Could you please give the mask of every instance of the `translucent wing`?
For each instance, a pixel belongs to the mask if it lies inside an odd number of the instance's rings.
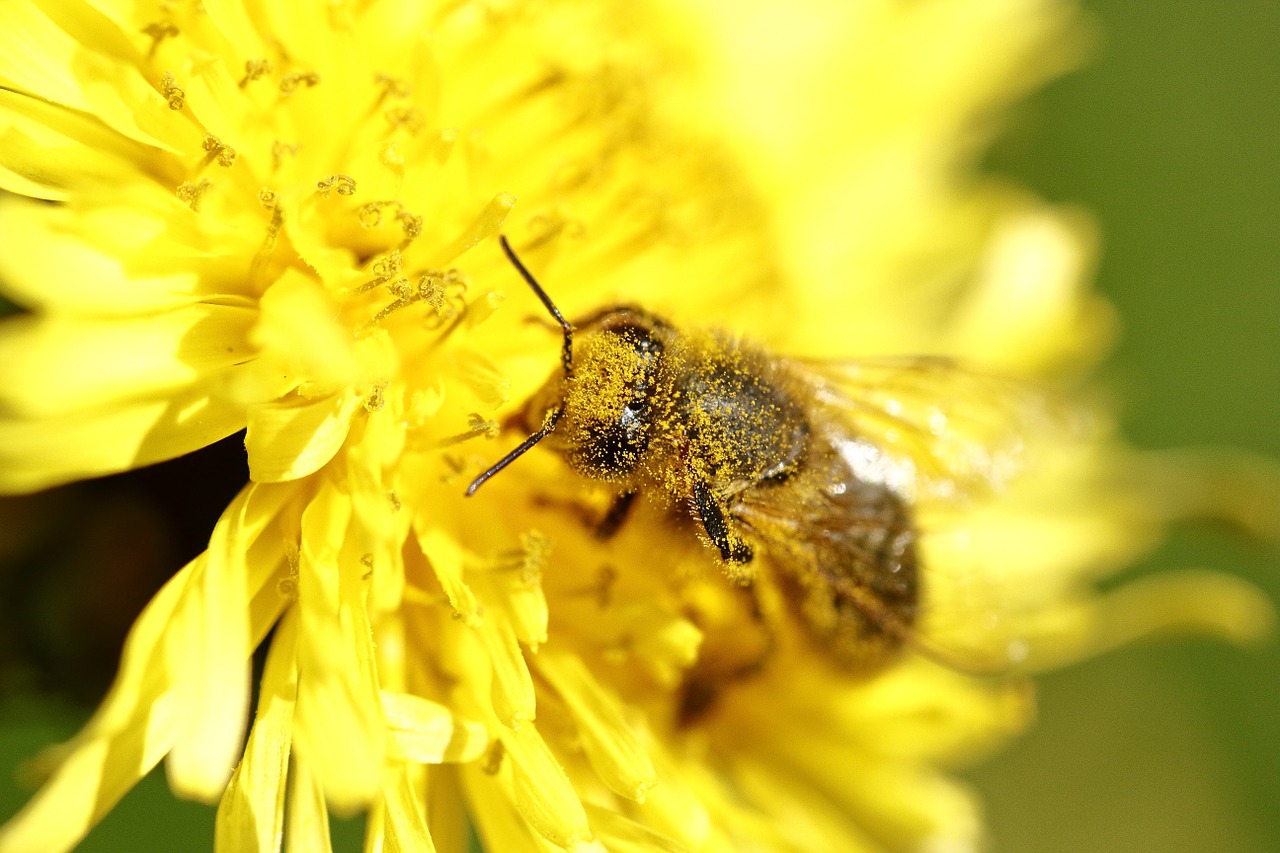
[[[842,362],[791,361],[802,381],[809,383],[820,409],[831,416],[828,438],[837,445],[859,478],[884,483],[911,501],[951,500],[978,490],[997,488],[1026,467],[1032,443],[1080,429],[1067,406],[1029,383],[971,370],[950,359],[935,357],[900,357]]]

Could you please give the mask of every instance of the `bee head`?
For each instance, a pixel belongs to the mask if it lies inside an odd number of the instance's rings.
[[[622,307],[607,310],[583,325],[571,368],[550,378],[530,402],[525,415],[525,428],[535,432],[556,412],[560,412],[549,442],[581,476],[609,481],[623,480],[636,469],[648,448],[655,416],[652,403],[663,351],[662,332],[665,322],[637,308]]]
[[[581,475],[610,481],[623,478],[636,467],[649,443],[650,403],[662,351],[659,333],[666,323],[636,307],[611,308],[586,321],[576,361],[573,343],[574,329],[517,257],[505,237],[499,237],[503,251],[563,330],[562,369],[550,378],[524,409],[523,422],[531,434],[516,448],[476,478],[465,493],[470,496],[490,478],[549,435],[555,447]]]

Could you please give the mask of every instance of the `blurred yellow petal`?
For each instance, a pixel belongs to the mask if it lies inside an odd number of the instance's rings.
[[[421,783],[425,773],[423,768],[404,763],[392,764],[381,804],[381,816],[385,829],[385,850],[390,853],[422,851],[432,853],[436,850],[427,827],[423,805],[424,793]]]
[[[113,133],[92,117],[61,108],[22,93],[0,88],[0,188],[20,195],[49,200],[64,200],[75,190],[106,184],[146,155],[147,148]]]
[[[505,759],[509,766],[515,806],[533,829],[553,844],[569,849],[592,839],[583,805],[565,772],[535,728],[531,726],[524,726],[504,736]]]
[[[625,719],[617,701],[606,693],[576,656],[544,651],[536,659],[537,671],[545,677],[573,715],[584,750],[602,781],[621,796],[641,803],[657,782],[654,768],[640,739]]]
[[[214,849],[220,853],[249,850],[271,851],[280,849],[283,838],[292,724],[297,684],[297,673],[295,663],[297,618],[291,615],[284,619],[276,631],[263,675],[256,716],[242,758],[225,790],[218,808]]]
[[[288,782],[285,837],[285,850],[289,853],[306,853],[317,850],[326,851],[331,850],[329,820],[329,813],[325,803],[324,793],[317,778],[304,758],[295,755],[291,760]]]
[[[209,305],[200,305],[132,320],[42,319],[23,317],[9,319],[0,341],[0,357],[13,371],[13,378],[0,393],[0,405],[25,416],[58,416],[137,399],[150,399],[180,393],[199,383],[216,390],[219,374],[252,357],[245,339],[254,314],[244,308]]]
[[[298,753],[312,768],[328,802],[338,811],[348,813],[369,804],[379,789],[385,744],[385,733],[372,658],[372,642],[366,612],[360,604],[365,592],[364,568],[345,551],[345,539],[351,514],[350,501],[327,482],[302,514],[302,537],[298,581],[300,616],[298,654],[299,675],[294,737]]]
[[[194,136],[195,129],[179,130],[179,125],[150,119],[151,114],[137,107],[150,101],[162,105],[160,95],[145,82],[138,71],[113,57],[97,52],[55,23],[56,11],[51,15],[30,0],[12,0],[0,9],[0,77],[10,88],[26,91],[52,103],[60,104],[100,117],[111,128],[132,139],[176,151]],[[83,6],[79,12],[82,20],[96,14]],[[74,20],[78,12],[65,8],[62,13]]]
[[[479,758],[489,744],[488,733],[481,723],[459,718],[445,706],[410,694],[384,692],[382,694],[382,706],[390,739],[389,747],[398,758],[422,764],[434,764],[444,762],[469,762]]]
[[[208,445],[244,428],[244,408],[210,396],[206,388],[196,388],[156,400],[130,401],[97,411],[68,413],[57,417],[27,420],[0,417],[0,492],[33,491],[74,480],[110,474],[183,455]]]
[[[175,685],[175,710],[179,727],[166,764],[171,787],[186,797],[212,802],[223,793],[241,752],[250,699],[249,686],[252,651],[256,642],[250,626],[250,598],[279,567],[280,551],[268,548],[265,557],[252,548],[265,529],[275,521],[283,502],[293,494],[288,488],[251,485],[232,502],[213,531],[205,558],[194,578],[182,613],[175,614],[175,620],[186,626],[186,635],[173,631],[169,643],[171,683]]]

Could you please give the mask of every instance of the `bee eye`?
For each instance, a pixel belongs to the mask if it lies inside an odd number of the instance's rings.
[[[567,440],[567,456],[580,473],[597,479],[614,480],[625,477],[635,470],[650,443],[651,404],[663,347],[649,329],[630,323],[620,323],[601,330],[584,343],[579,376],[569,391],[566,407],[571,423]]]

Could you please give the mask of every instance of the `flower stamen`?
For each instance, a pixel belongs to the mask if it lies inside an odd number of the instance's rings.
[[[482,436],[488,439],[495,439],[500,432],[500,425],[494,420],[485,418],[477,413],[471,413],[468,417],[469,429],[461,433],[440,440],[435,446],[441,448],[451,446]]]
[[[319,74],[313,70],[304,72],[292,72],[284,76],[279,83],[279,90],[282,97],[288,97],[295,93],[298,89],[303,87],[310,88],[316,86],[320,81]]]
[[[353,177],[343,174],[334,174],[317,182],[317,190],[324,198],[328,198],[331,192],[336,191],[339,196],[353,196],[356,191],[356,182]]]
[[[297,154],[301,146],[296,143],[287,143],[277,140],[272,143],[272,171],[274,172],[279,170],[286,156],[293,156]]]
[[[203,178],[198,182],[184,181],[177,187],[176,195],[194,211],[198,210],[199,202],[212,186],[212,182],[207,178]]]
[[[179,28],[171,22],[151,22],[140,31],[151,38],[151,44],[147,52],[148,59],[154,58],[161,42],[168,38],[175,37],[180,34]]]
[[[224,143],[212,134],[206,134],[203,141],[203,148],[207,152],[197,172],[215,161],[222,167],[232,167],[237,157],[237,153],[234,148]]]
[[[166,98],[169,108],[174,111],[181,110],[185,103],[185,90],[176,85],[176,80],[175,76],[172,72],[166,71],[161,80],[161,93]]]
[[[273,62],[266,58],[252,59],[245,61],[245,75],[238,83],[239,88],[244,89],[249,82],[257,80],[270,73],[274,68]]]

